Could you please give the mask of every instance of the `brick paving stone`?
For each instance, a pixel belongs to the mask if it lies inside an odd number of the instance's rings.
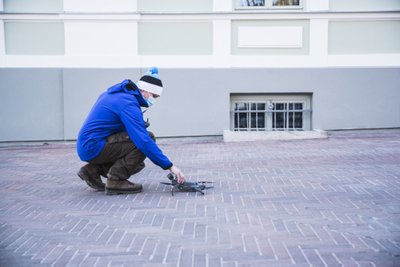
[[[50,264],[56,262],[62,255],[66,250],[66,247],[61,245],[58,245],[54,247],[46,257],[42,259],[41,263],[48,263]]]
[[[33,236],[30,236],[29,238],[14,250],[14,252],[19,253],[29,251],[29,249],[31,249],[37,241]]]
[[[289,253],[292,260],[295,264],[303,264],[307,263],[307,259],[305,257],[303,253],[299,247],[300,246],[297,246],[291,245],[287,247]]]
[[[0,266],[185,266],[281,266],[400,266],[400,129],[386,130],[345,131],[329,132],[329,139],[223,143],[220,138],[161,138],[158,143],[171,160],[185,172],[189,181],[203,180],[214,181],[215,188],[208,190],[205,195],[178,192],[172,197],[168,187],[158,183],[166,180],[166,172],[146,160],[146,168],[130,179],[143,184],[143,192],[139,194],[107,196],[102,192],[91,190],[75,173],[84,164],[77,159],[75,143],[67,142],[0,144]]]
[[[139,255],[141,253],[143,246],[146,240],[146,238],[145,236],[137,235],[131,244],[131,245],[128,250],[128,251],[134,253],[132,254]]]
[[[67,265],[70,261],[70,260],[74,255],[77,251],[73,250],[69,249],[71,248],[66,248],[59,257],[59,258],[51,263],[54,266],[61,266],[59,267],[67,266]]]
[[[179,260],[179,253],[180,255],[181,248],[180,246],[174,245],[170,243],[168,246],[166,253],[165,259],[164,259],[163,263],[172,263],[176,264]]]
[[[170,246],[170,243],[163,241],[164,242],[158,241],[157,242],[153,253],[150,257],[150,260],[159,263],[164,263],[166,258],[167,252]]]
[[[179,265],[182,266],[193,266],[193,249],[182,249],[181,252],[179,261]]]

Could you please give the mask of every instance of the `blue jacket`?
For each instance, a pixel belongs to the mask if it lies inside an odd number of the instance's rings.
[[[166,157],[151,138],[145,126],[141,109],[141,106],[147,107],[148,106],[146,101],[135,84],[129,80],[124,81],[111,87],[105,92],[101,94],[90,112],[79,133],[77,140],[77,151],[79,156],[82,161],[89,161],[97,157],[101,152],[105,145],[107,137],[118,132],[127,132],[136,147],[155,164],[164,169],[169,169],[172,165],[171,161]]]

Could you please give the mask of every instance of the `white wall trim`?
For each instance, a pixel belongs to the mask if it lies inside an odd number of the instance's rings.
[[[91,13],[72,13],[54,14],[0,14],[0,19],[9,20],[75,20],[127,20],[162,21],[175,21],[173,20],[183,21],[192,20],[190,21],[215,20],[286,20],[309,19],[335,19],[342,20],[379,19],[400,19],[400,12],[290,12],[286,13],[268,12],[258,13],[260,12],[231,12],[209,13],[191,13],[181,14],[161,13],[155,14],[149,13],[141,14],[133,12]]]
[[[61,21],[71,21],[75,20],[80,21],[84,20],[103,21],[110,21],[114,20],[123,21],[137,21],[141,19],[141,15],[137,13],[133,13],[129,14],[128,13],[120,14],[100,14],[96,13],[92,14],[68,13],[62,14],[0,14],[0,19],[18,21],[16,20],[27,21],[31,20],[42,21],[54,21],[52,20]]]
[[[0,67],[5,67],[6,64],[5,59],[5,52],[6,54],[5,45],[5,38],[4,25],[4,21],[2,20],[0,20]]]
[[[301,55],[297,56],[287,55],[246,56],[242,55],[228,56],[218,55],[220,56],[175,56],[177,55],[165,56],[160,55],[152,56],[128,56],[117,55],[107,56],[101,55],[81,56],[77,55],[57,56],[3,55],[4,60],[0,61],[1,67],[16,68],[40,67],[53,68],[140,68],[155,65],[164,68],[269,68],[315,68],[338,67],[400,67],[400,54],[377,54],[375,55],[330,55],[322,60],[317,60],[307,55]]]
[[[312,139],[324,139],[328,138],[328,133],[322,130],[306,131],[237,131],[223,130],[223,138],[224,142],[236,142],[251,141],[274,140],[291,140]]]
[[[213,22],[213,65],[217,67],[224,67],[229,66],[229,60],[231,52],[231,20],[217,20]]]
[[[350,67],[400,67],[400,54],[370,54],[366,55],[329,55],[327,58],[327,65],[330,67],[342,67],[340,66]]]
[[[329,24],[327,19],[314,19],[310,21],[310,49],[310,59],[313,65],[320,65],[322,66],[327,65],[328,47],[328,28]]]
[[[309,19],[359,19],[400,19],[400,12],[286,12],[288,13],[274,12],[229,12],[225,13],[211,13],[205,14],[201,13],[197,14],[149,14],[151,13],[141,14],[141,20],[215,20],[220,19],[243,20],[286,20]]]
[[[334,20],[373,20],[395,20],[400,19],[400,12],[365,12],[357,13],[353,12],[337,13],[316,12],[312,13],[282,13],[222,12],[211,14],[147,14],[129,13],[85,14],[75,13],[53,14],[0,14],[0,67],[58,67],[73,68],[77,67],[90,68],[120,68],[139,67],[155,65],[166,68],[243,68],[247,67],[256,68],[287,68],[300,67],[304,68],[323,67],[387,67],[400,66],[400,54],[337,55],[328,55],[328,22]],[[253,20],[272,20],[310,19],[310,52],[306,55],[231,55],[231,22],[238,19]],[[188,22],[205,21],[213,23],[213,55],[187,55],[153,55],[139,56],[136,40],[138,31],[137,24],[143,21],[162,22],[166,21],[179,22]],[[5,55],[4,26],[4,21],[52,21],[65,22],[65,37],[66,51],[65,55],[50,56],[30,55]],[[117,53],[79,53],[79,46],[71,50],[69,45],[71,41],[79,42],[71,39],[77,34],[71,34],[68,29],[68,24],[78,22],[91,24],[100,23],[125,23],[137,28],[132,28],[130,39],[129,49],[125,46],[128,52],[121,55]],[[223,0],[225,4],[220,6],[227,8],[227,2]]]
[[[86,1],[78,0],[63,0],[64,11],[69,12],[137,12],[137,0],[113,0],[111,6],[109,0],[84,0]]]
[[[49,56],[50,55],[5,55],[5,66],[3,67],[11,68],[18,67],[22,68],[27,67],[31,67],[56,68],[60,68],[65,66],[65,58],[66,57],[57,55],[57,56],[53,55]]]

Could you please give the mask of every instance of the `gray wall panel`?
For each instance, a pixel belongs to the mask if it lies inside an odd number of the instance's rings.
[[[312,93],[312,128],[325,130],[336,129],[378,128],[400,127],[400,68],[331,68],[329,69],[160,69],[160,76],[164,85],[163,95],[154,106],[145,113],[145,118],[150,118],[151,125],[149,129],[159,136],[177,136],[220,135],[224,129],[230,129],[230,93]],[[110,86],[127,78],[137,82],[146,69],[1,69],[0,74],[0,141],[37,140],[50,140],[75,139],[84,120],[100,93]]]
[[[387,20],[383,21],[329,21],[328,52],[330,54],[381,54],[394,53],[392,54],[400,53],[400,20]]]
[[[165,88],[163,96],[156,105],[145,114],[151,118],[152,127],[159,136],[216,135],[222,134],[222,130],[229,129],[229,109],[230,93],[312,93],[313,119],[312,125],[314,129],[343,129],[400,127],[400,73],[400,69],[382,68],[364,68],[360,69],[338,68],[336,69],[223,69],[207,70],[201,69],[179,70],[175,69],[161,70],[161,75]]]
[[[19,55],[60,55],[64,54],[65,47],[64,32],[64,24],[61,22],[31,22],[7,21],[4,23],[5,39],[5,44],[6,54]]]
[[[184,69],[172,69],[168,70],[161,70],[160,73],[164,86],[164,90],[163,95],[155,106],[151,108],[146,112],[146,116],[150,118],[151,125],[151,129],[156,135],[165,136],[182,136],[205,135],[215,135],[222,134],[222,130],[225,126],[229,128],[229,98],[226,73],[224,70]]]
[[[314,129],[346,129],[400,127],[400,85],[400,68],[362,68],[358,69],[344,68],[333,68],[331,69],[275,69],[233,70],[226,78],[227,82],[226,86],[230,88],[230,92],[269,93],[312,93],[313,97],[312,102],[313,109],[312,124]]]
[[[400,0],[350,0],[352,1],[346,0],[329,0],[329,10],[332,11],[385,11],[400,10]]]
[[[400,69],[380,68],[374,68],[352,69],[342,68],[324,71],[319,71],[311,77],[317,80],[320,86],[315,92],[314,97],[314,115],[315,128],[324,129],[347,129],[400,127],[400,85]]]
[[[38,13],[53,12],[55,13],[64,11],[63,10],[63,0],[7,0],[3,0],[4,6],[4,10],[7,12],[14,12],[18,13],[29,12]]]
[[[100,94],[112,85],[120,82],[125,79],[130,79],[135,82],[140,76],[140,70],[128,69],[65,69],[63,72],[64,100],[65,114],[65,140],[76,139],[78,133],[88,113]]]
[[[212,54],[213,44],[213,26],[212,22],[144,22],[138,24],[138,53],[141,55],[208,55]],[[185,39],[181,37],[185,35]]]
[[[60,69],[0,69],[0,141],[44,140],[63,139],[63,98],[61,81],[62,79],[62,74]]]

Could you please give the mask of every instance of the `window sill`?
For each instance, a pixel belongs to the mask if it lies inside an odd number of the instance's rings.
[[[251,141],[274,140],[286,140],[307,139],[315,139],[328,138],[328,133],[322,130],[306,131],[236,131],[224,130],[223,134],[223,138],[224,142],[230,142]]]

